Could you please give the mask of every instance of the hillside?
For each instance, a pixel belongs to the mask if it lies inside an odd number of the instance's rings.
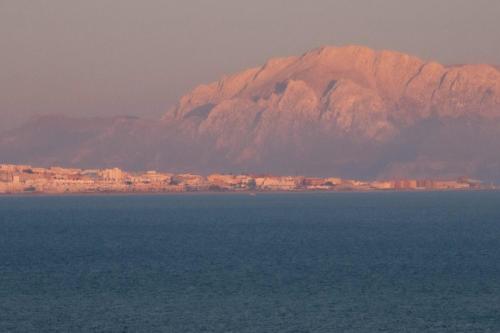
[[[380,177],[452,177],[464,175],[500,181],[500,155],[497,147],[500,142],[500,72],[495,66],[483,65],[446,66],[393,51],[379,51],[357,46],[320,48],[298,57],[272,59],[261,67],[246,70],[206,85],[201,85],[186,95],[158,121],[131,119],[93,120],[93,124],[68,126],[60,118],[44,123],[32,123],[0,136],[0,156],[3,162],[74,165],[119,166],[131,169],[153,168],[205,172],[216,171],[285,173],[369,178]]]

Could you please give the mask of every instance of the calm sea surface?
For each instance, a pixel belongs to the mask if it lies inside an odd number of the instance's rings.
[[[386,193],[263,194],[132,196],[0,197],[0,332],[462,332],[500,332],[500,192]]]

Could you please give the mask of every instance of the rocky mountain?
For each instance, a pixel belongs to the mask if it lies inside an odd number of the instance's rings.
[[[77,121],[76,128],[59,124],[63,119],[49,121],[50,125],[37,122],[0,136],[0,159],[4,160],[99,166],[111,164],[134,169],[153,168],[209,172],[214,170],[332,175],[347,177],[452,177],[464,175],[500,181],[500,70],[494,66],[484,65],[445,66],[393,51],[379,51],[357,46],[320,48],[298,57],[272,59],[262,66],[223,78],[216,82],[198,87],[186,95],[157,122],[125,118]]]

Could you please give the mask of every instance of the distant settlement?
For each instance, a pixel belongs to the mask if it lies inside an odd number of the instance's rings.
[[[325,178],[298,176],[283,176],[244,174],[239,175],[229,174],[213,174],[206,176],[188,173],[182,174],[165,173],[156,171],[138,172],[125,172],[118,168],[106,169],[93,169],[89,170],[55,167],[46,168],[34,167],[27,165],[10,165],[0,164],[0,194],[31,194],[100,193],[147,193],[225,191],[237,192],[242,191],[254,192],[261,191],[367,191],[400,190],[464,190],[495,189],[494,185],[486,185],[479,181],[466,178],[452,180],[408,179],[366,181],[329,177]]]

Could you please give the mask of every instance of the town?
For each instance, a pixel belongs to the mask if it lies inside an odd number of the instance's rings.
[[[156,171],[138,172],[125,172],[118,168],[106,169],[82,169],[55,167],[46,168],[34,167],[27,165],[12,165],[0,164],[0,194],[29,194],[100,193],[156,193],[179,192],[218,192],[229,191],[233,192],[244,191],[250,192],[269,191],[371,191],[410,190],[464,190],[495,189],[494,185],[486,185],[479,181],[466,178],[451,180],[407,179],[366,181],[329,177],[323,178],[299,176],[285,176],[242,174],[213,174],[206,176],[188,173],[182,174],[165,173]]]

